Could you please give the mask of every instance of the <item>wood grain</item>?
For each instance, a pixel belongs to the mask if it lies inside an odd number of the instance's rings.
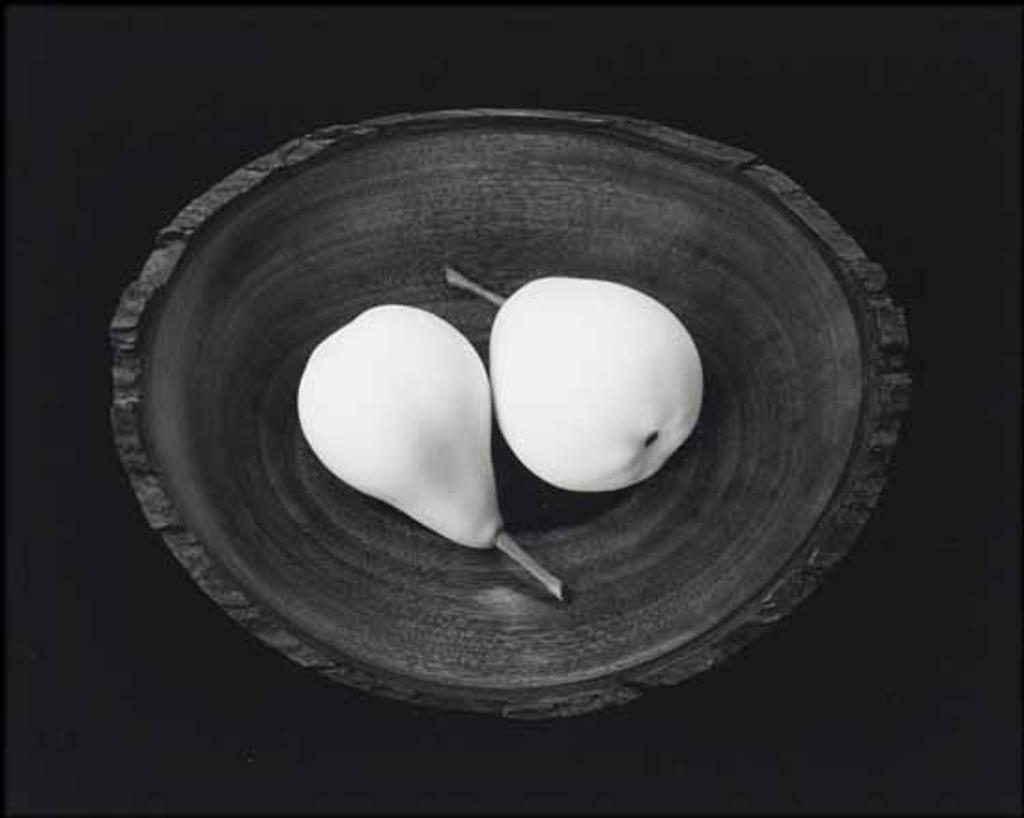
[[[885,273],[800,186],[750,153],[651,123],[591,114],[487,109],[403,115],[320,129],[249,163],[190,204],[157,237],[154,251],[121,298],[110,326],[113,361],[112,425],[119,454],[147,519],[195,580],[227,613],[275,649],[341,683],[406,701],[531,719],[575,714],[629,701],[651,685],[673,684],[713,666],[790,611],[848,551],[878,501],[910,396],[905,316],[886,293]],[[653,479],[622,492],[580,496],[536,481],[515,459],[495,430],[494,447],[501,505],[511,534],[574,588],[571,606],[545,597],[506,556],[453,547],[391,509],[341,485],[318,464],[298,430],[293,396],[305,358],[320,338],[371,305],[400,302],[430,309],[459,327],[485,356],[493,306],[446,286],[441,271],[448,262],[504,296],[541,273],[621,280],[660,299],[683,319],[701,350],[708,384],[698,431]]]

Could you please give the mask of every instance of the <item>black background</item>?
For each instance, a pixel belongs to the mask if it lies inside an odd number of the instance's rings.
[[[661,8],[379,8],[79,9],[38,6],[7,12],[6,473],[7,610],[6,795],[8,812],[523,812],[1020,812],[1020,20],[1019,8]],[[893,296],[908,309],[916,396],[886,494],[861,543],[825,586],[778,627],[715,670],[619,709],[557,722],[516,722],[416,708],[350,690],[303,670],[247,635],[203,595],[147,526],[118,463],[109,433],[107,324],[121,289],[135,276],[158,230],[191,198],[257,155],[316,127],[405,111],[478,106],[563,108],[643,117],[749,149],[796,178],[889,270]]]

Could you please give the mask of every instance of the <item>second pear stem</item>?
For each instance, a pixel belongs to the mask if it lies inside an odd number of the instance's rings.
[[[478,284],[448,265],[445,265],[444,269],[446,282],[451,286],[468,291],[486,300],[499,307],[504,303],[506,299],[489,290]]]
[[[568,590],[564,583],[537,562],[526,552],[504,531],[499,531],[494,542],[495,546],[514,560],[531,574],[535,578],[554,596],[561,602],[566,603],[568,599]]]

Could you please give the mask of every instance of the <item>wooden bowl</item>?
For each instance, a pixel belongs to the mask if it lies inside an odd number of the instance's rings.
[[[677,682],[714,664],[791,609],[850,547],[879,496],[911,385],[903,364],[907,341],[904,318],[885,293],[885,273],[796,183],[747,152],[643,121],[585,114],[510,110],[473,110],[397,116],[319,130],[250,163],[191,203],[161,232],[140,277],[125,290],[110,327],[114,349],[112,422],[119,452],[148,520],[203,589],[231,616],[290,658],[344,683],[403,700],[524,717],[577,713],[632,699],[647,686]],[[560,607],[500,552],[462,549],[334,479],[316,460],[298,428],[294,393],[307,356],[320,339],[370,306],[391,302],[420,306],[446,318],[469,337],[485,359],[493,306],[444,284],[446,261],[504,295],[539,275],[583,276],[624,282],[659,299],[684,321],[703,355],[707,391],[698,430],[654,477],[628,490],[603,494],[566,493],[537,481],[514,459],[495,429],[494,444],[500,501],[511,533],[575,590],[572,604]]]

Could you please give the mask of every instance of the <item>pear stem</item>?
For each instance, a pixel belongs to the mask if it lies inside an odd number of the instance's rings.
[[[446,282],[450,285],[456,288],[465,290],[474,294],[486,300],[499,307],[504,303],[506,299],[483,287],[470,279],[450,266],[445,265],[444,269]]]
[[[499,531],[495,538],[494,543],[496,547],[515,561],[524,568],[561,602],[568,603],[568,590],[564,583],[539,564],[528,554],[504,531]]]

